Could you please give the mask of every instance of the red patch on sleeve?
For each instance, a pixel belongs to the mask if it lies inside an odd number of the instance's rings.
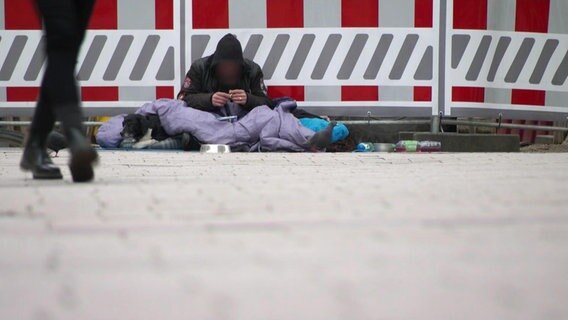
[[[186,77],[183,84],[183,88],[186,89],[190,87],[191,83],[191,79],[188,77]]]

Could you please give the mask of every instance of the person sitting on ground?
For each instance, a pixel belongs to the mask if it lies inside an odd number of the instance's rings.
[[[162,99],[145,104],[133,116],[117,116],[101,127],[97,135],[97,142],[104,147],[124,146],[124,137],[145,137],[149,140],[142,141],[144,146],[154,142],[146,127],[141,125],[148,114],[156,115],[165,133],[172,138],[181,135],[181,144],[185,150],[192,150],[200,144],[226,144],[240,151],[272,151],[317,152],[325,150],[337,137],[336,128],[343,129],[343,137],[349,132],[334,122],[317,123],[317,129],[301,121],[306,118],[320,118],[297,108],[296,102],[289,98],[280,98],[272,101],[267,95],[261,68],[252,61],[244,59],[240,43],[234,35],[227,34],[220,41],[213,55],[195,61],[191,67],[176,100]],[[142,129],[132,130],[129,124],[138,124]],[[131,146],[136,147],[141,141],[137,141]]]
[[[267,95],[267,91],[263,79],[263,74],[259,65],[252,61],[243,57],[242,47],[238,39],[233,34],[227,34],[218,42],[215,54],[197,60],[192,64],[177,98],[185,101],[189,107],[226,116],[235,116],[235,107],[245,113],[258,106],[266,105],[272,108],[272,101]]]

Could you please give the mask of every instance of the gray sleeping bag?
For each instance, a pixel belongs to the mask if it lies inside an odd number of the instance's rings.
[[[286,151],[299,152],[308,151],[307,142],[315,133],[315,132],[301,125],[299,120],[290,113],[295,105],[281,104],[273,110],[266,106],[257,107],[252,110],[248,114],[237,105],[233,104],[222,110],[218,114],[206,112],[187,107],[183,100],[162,99],[144,104],[135,114],[157,114],[165,131],[168,135],[173,136],[183,133],[189,133],[205,144],[226,144],[232,147],[240,147],[254,151]],[[122,123],[125,115],[120,115],[112,118],[100,127],[96,137],[98,144],[104,148],[115,148],[119,147],[121,140]],[[236,122],[230,122],[219,120],[220,116],[235,115],[241,116]]]

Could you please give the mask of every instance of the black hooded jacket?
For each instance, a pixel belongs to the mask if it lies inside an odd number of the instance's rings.
[[[227,90],[221,87],[215,76],[215,67],[218,62],[225,60],[231,60],[239,62],[243,67],[240,82],[234,89],[243,89],[247,94],[247,102],[243,107],[247,109],[251,109],[258,106],[265,105],[272,107],[272,102],[267,95],[263,79],[263,74],[259,65],[254,62],[243,57],[242,48],[240,42],[232,34],[226,34],[219,42],[213,55],[199,59],[193,62],[187,75],[182,88],[178,95],[178,99],[183,99],[190,107],[204,111],[213,112],[219,110],[212,105],[212,95],[216,92],[222,91],[226,92]]]

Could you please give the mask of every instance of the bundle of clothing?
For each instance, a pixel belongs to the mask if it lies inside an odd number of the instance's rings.
[[[260,106],[248,111],[243,110],[238,104],[229,103],[220,114],[207,112],[188,107],[183,100],[161,99],[145,104],[132,115],[120,115],[112,118],[99,128],[96,138],[99,145],[104,148],[171,149],[198,150],[201,144],[225,144],[231,146],[233,150],[249,152],[316,152],[323,151],[332,143],[346,138],[349,133],[345,126],[319,118],[308,118],[298,119],[293,113],[298,114],[296,102],[290,99],[281,99],[276,101],[276,106],[273,110],[267,106]]]
[[[126,148],[142,149],[150,147],[157,144],[161,144],[163,141],[172,140],[177,141],[166,134],[157,115],[151,114],[146,115],[136,114],[132,114],[124,117],[123,124],[123,129],[121,132],[122,139],[121,143],[121,147]]]

